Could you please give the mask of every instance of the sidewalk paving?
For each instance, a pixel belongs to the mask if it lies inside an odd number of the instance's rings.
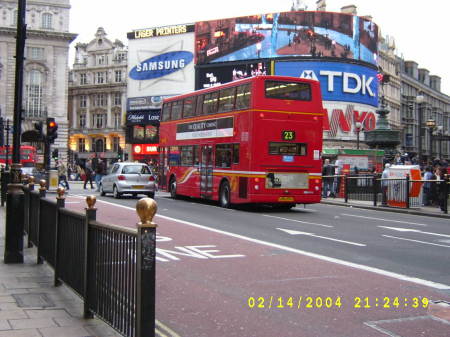
[[[83,302],[75,293],[64,285],[53,287],[53,270],[45,263],[40,265],[36,264],[36,248],[24,248],[24,264],[4,264],[5,229],[5,208],[0,207],[0,248],[1,252],[0,271],[0,337],[86,337],[121,336],[101,320],[97,319],[83,319]]]
[[[438,206],[427,206],[416,208],[411,208],[407,209],[392,207],[380,206],[382,205],[373,206],[373,201],[369,201],[353,200],[349,199],[347,203],[346,203],[344,198],[338,198],[328,197],[321,200],[322,204],[336,205],[366,209],[407,214],[415,215],[428,216],[433,217],[446,218],[450,220],[450,214],[444,214]]]

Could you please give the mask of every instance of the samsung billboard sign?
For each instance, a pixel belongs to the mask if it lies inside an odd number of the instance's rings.
[[[372,68],[355,64],[334,62],[306,61],[287,61],[285,62],[277,62],[275,65],[275,75],[279,75],[306,78],[320,81],[321,87],[322,97],[324,101],[336,101],[351,102],[365,104],[378,107],[378,88],[377,71]]]

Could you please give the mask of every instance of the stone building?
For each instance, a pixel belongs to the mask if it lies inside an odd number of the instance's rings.
[[[117,40],[113,42],[107,38],[104,29],[99,27],[93,40],[88,43],[78,43],[75,47],[75,60],[69,77],[69,120],[70,126],[68,147],[73,154],[73,160],[84,161],[89,158],[101,158],[110,163],[118,159],[125,146],[125,137],[123,128],[126,108],[127,70],[127,49],[121,41]]]
[[[65,159],[67,155],[67,94],[68,72],[68,58],[69,44],[76,38],[76,34],[69,33],[69,22],[70,0],[27,0],[26,11],[27,36],[25,46],[23,101],[23,110],[22,135],[26,132],[34,129],[34,121],[45,121],[47,117],[54,117],[59,126],[58,137],[52,147],[59,149],[60,158]],[[3,118],[13,120],[14,108],[14,94],[16,39],[18,4],[18,0],[0,0],[0,111]],[[34,143],[38,148],[38,153],[42,153],[43,149],[42,143]]]

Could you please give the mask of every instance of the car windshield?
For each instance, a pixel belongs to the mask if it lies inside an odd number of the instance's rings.
[[[129,165],[123,167],[122,172],[124,174],[150,174],[149,168],[145,166],[141,165]]]

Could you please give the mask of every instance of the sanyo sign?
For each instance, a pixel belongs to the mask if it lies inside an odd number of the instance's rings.
[[[378,106],[378,84],[376,76],[377,72],[373,68],[356,64],[337,62],[313,62],[309,61],[305,62],[298,61],[294,62],[289,61],[285,62],[277,62],[275,66],[275,74],[312,79],[320,81],[321,85],[322,97],[324,101],[338,101],[360,103],[374,106]]]

